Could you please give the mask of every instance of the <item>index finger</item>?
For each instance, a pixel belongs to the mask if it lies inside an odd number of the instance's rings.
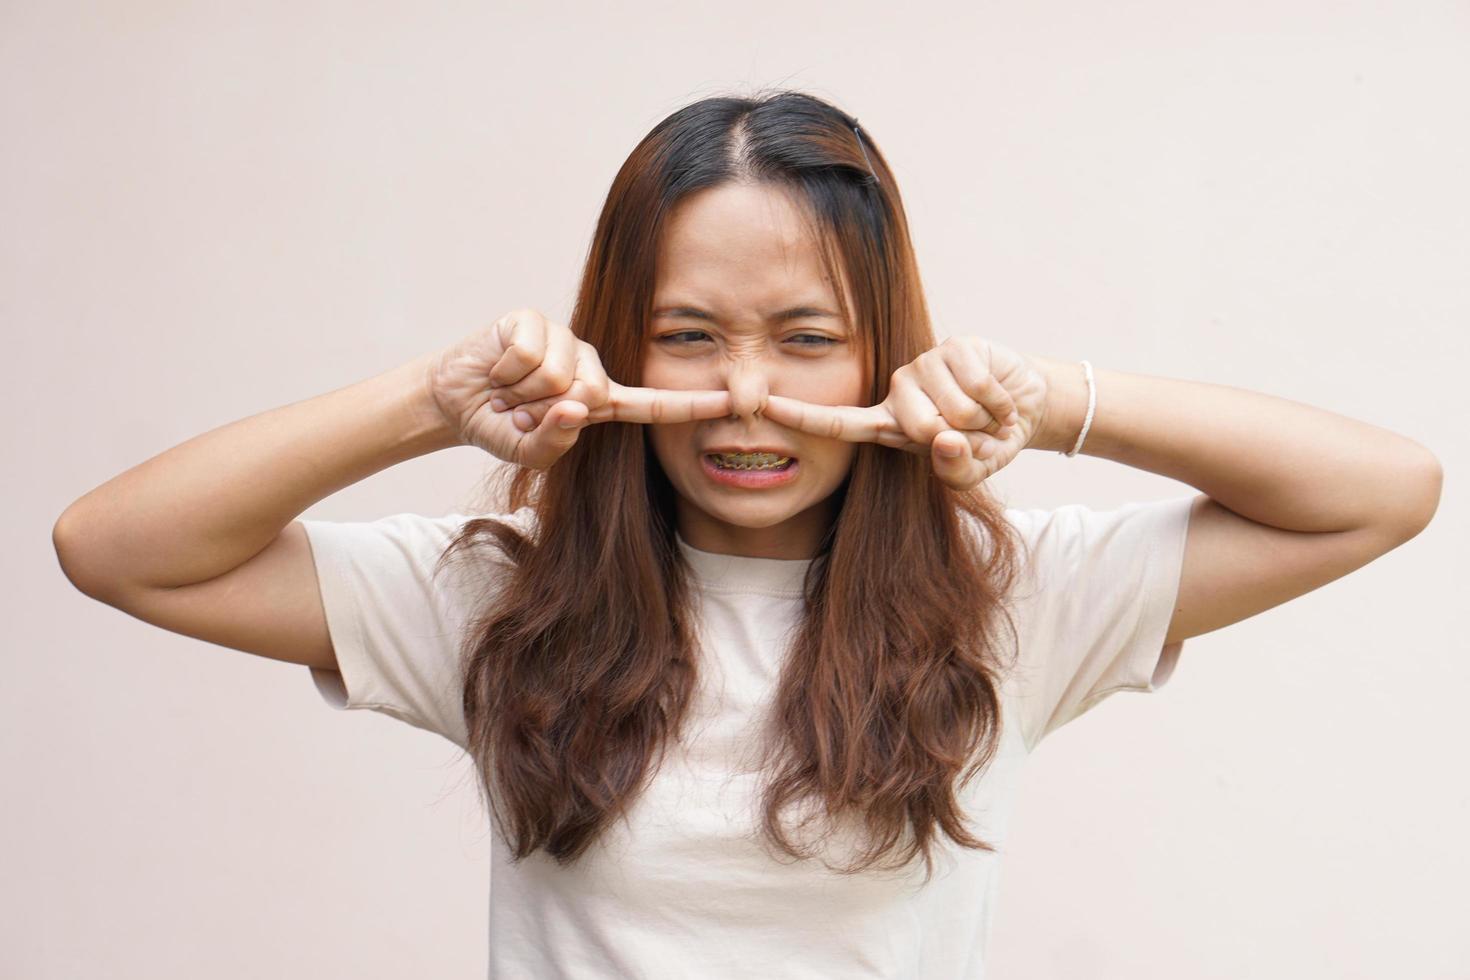
[[[911,442],[898,426],[891,413],[882,405],[866,407],[817,404],[783,396],[769,395],[763,415],[779,424],[812,434],[852,442],[872,442],[895,448],[904,448]]]
[[[625,386],[610,382],[607,403],[593,410],[589,417],[593,421],[619,421],[643,423],[674,423],[725,417],[732,413],[730,394],[727,390],[683,390]]]

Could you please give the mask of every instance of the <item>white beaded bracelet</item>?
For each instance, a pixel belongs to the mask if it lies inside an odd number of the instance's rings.
[[[1083,359],[1080,363],[1084,368],[1086,380],[1088,385],[1088,407],[1083,426],[1074,447],[1069,451],[1058,451],[1064,456],[1073,457],[1080,451],[1093,419],[1096,405],[1096,392],[1092,366],[1089,361]]]

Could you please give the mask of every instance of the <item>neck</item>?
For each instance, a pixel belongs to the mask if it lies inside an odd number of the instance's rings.
[[[763,527],[748,527],[721,521],[679,500],[676,522],[680,535],[688,545],[700,551],[746,557],[791,560],[806,560],[816,557],[822,539],[835,516],[831,505],[825,501],[776,524]]]

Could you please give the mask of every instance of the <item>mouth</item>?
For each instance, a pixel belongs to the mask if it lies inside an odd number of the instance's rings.
[[[773,451],[762,450],[750,451],[707,451],[701,455],[702,470],[712,482],[728,487],[747,490],[773,488],[789,484],[798,477],[799,462],[796,457]]]
[[[795,457],[773,451],[759,450],[757,451],[740,451],[708,452],[704,456],[720,469],[735,471],[780,471],[788,469],[796,463]]]

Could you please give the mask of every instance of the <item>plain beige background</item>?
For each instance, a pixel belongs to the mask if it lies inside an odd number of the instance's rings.
[[[1006,862],[990,974],[1001,979],[1470,977],[1464,882],[1470,875],[1465,587],[1466,328],[1470,326],[1470,8],[1461,2],[826,4],[789,3],[398,6],[379,3],[6,3],[0,7],[0,234],[5,370],[4,656],[0,975],[22,978],[472,977],[484,975],[488,845],[473,788],[449,743],[372,713],[335,714],[320,701],[305,670],[166,633],[81,596],[60,574],[48,535],[63,507],[101,481],[201,431],[380,372],[521,304],[566,317],[597,212],[615,170],[645,131],[675,108],[706,95],[784,84],[825,96],[859,117],[897,171],[940,331],[984,335],[1027,352],[1266,391],[1377,423],[1430,445],[1448,470],[1440,513],[1425,534],[1345,579],[1246,622],[1188,641],[1177,673],[1158,695],[1121,694],[1048,739],[1032,760]],[[309,516],[361,520],[407,510],[436,515],[468,503],[488,457],[466,447],[403,464],[318,504]],[[1028,452],[994,480],[1010,504],[1115,504],[1188,492],[1184,485],[1102,460]]]

